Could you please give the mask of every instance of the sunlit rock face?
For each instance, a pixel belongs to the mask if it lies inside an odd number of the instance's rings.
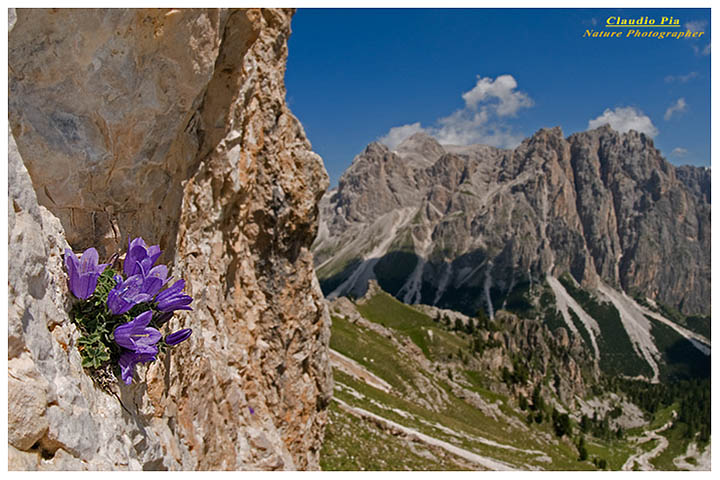
[[[315,275],[310,247],[317,230],[317,203],[329,183],[320,157],[313,152],[301,126],[285,104],[284,73],[292,11],[255,9],[169,10],[37,10],[10,11],[9,56],[10,189],[9,398],[9,464],[11,469],[316,469],[332,385],[328,356],[329,319]],[[128,239],[139,236],[164,250],[159,262],[171,264],[171,275],[184,278],[195,309],[177,316],[168,329],[193,328],[193,335],[167,359],[138,369],[134,385],[119,384],[113,396],[96,387],[82,369],[76,343],[79,334],[68,318],[69,298],[61,255],[66,245],[78,252],[95,245],[103,261],[126,248]]]
[[[601,281],[623,291],[672,306],[689,315],[710,313],[710,171],[695,167],[676,167],[667,162],[646,135],[637,132],[619,133],[607,126],[565,137],[559,128],[540,130],[511,151],[482,145],[459,146],[441,145],[423,133],[414,134],[392,151],[380,143],[369,144],[341,177],[337,188],[327,193],[321,202],[321,225],[313,248],[323,289],[332,299],[339,295],[362,296],[373,277],[386,290],[407,303],[421,303],[460,310],[473,316],[480,307],[492,314],[490,304],[501,300],[518,285],[542,282],[546,275],[570,273],[587,288],[594,289]]]

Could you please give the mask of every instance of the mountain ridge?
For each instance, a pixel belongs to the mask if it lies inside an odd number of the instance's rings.
[[[564,137],[561,128],[541,129],[512,151],[485,146],[443,146],[422,132],[409,137],[393,151],[375,141],[356,157],[336,188],[325,195],[320,204],[320,230],[313,247],[319,276],[325,295],[363,295],[367,279],[377,278],[383,288],[407,303],[424,303],[474,314],[479,307],[489,312],[519,284],[538,282],[548,273],[557,276],[568,271],[582,286],[594,289],[602,282],[636,297],[648,298],[690,314],[709,314],[710,267],[707,258],[710,246],[710,170],[693,167],[675,167],[665,160],[647,135],[633,131],[621,134],[606,126]],[[369,253],[379,254],[368,270],[348,284],[350,277],[363,267]]]

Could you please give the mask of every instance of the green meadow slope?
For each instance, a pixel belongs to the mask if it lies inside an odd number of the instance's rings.
[[[407,306],[373,285],[366,296],[355,303],[343,297],[330,302],[335,391],[320,461],[323,470],[521,470],[678,469],[676,457],[690,459],[680,466],[702,465],[707,440],[699,437],[697,424],[687,436],[689,413],[676,392],[643,390],[648,383],[629,380],[611,382],[594,364],[593,359],[578,352],[588,349],[581,335],[568,334],[556,312],[544,322],[506,310],[498,311],[493,319],[468,317],[428,307]],[[663,374],[688,375],[694,372],[688,365],[663,370]],[[660,328],[668,346],[675,340],[672,333]],[[534,308],[553,309],[552,300],[546,297],[543,305]],[[653,393],[658,400],[654,405],[643,399]],[[566,380],[568,369],[574,369],[574,381]],[[630,355],[628,349],[618,351],[620,355]],[[581,300],[581,291],[571,292]]]

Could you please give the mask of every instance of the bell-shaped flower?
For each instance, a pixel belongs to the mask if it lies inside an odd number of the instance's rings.
[[[144,279],[141,274],[131,276],[124,281],[118,274],[114,278],[118,284],[109,292],[107,300],[107,305],[111,312],[116,315],[124,314],[134,306],[139,303],[146,302],[152,299],[153,295],[143,292]]]
[[[117,344],[125,349],[139,353],[157,352],[156,344],[162,338],[162,334],[156,329],[148,326],[152,318],[152,311],[146,311],[136,317],[131,321],[116,327],[113,333],[114,339]]]
[[[69,287],[71,291],[77,298],[85,300],[92,296],[97,286],[97,279],[109,264],[98,264],[99,257],[96,249],[91,247],[84,252],[80,260],[76,257],[70,249],[65,249],[65,264],[69,277]]]
[[[182,329],[165,336],[165,343],[171,346],[176,345],[189,338],[192,333],[192,329]]]
[[[166,282],[168,270],[166,265],[158,265],[151,268],[148,273],[141,264],[141,274],[143,278],[142,293],[148,294],[152,298],[157,294]]]
[[[166,323],[173,317],[173,312],[171,311],[167,311],[169,312],[161,312],[156,315],[154,324],[160,327]]]
[[[155,355],[157,354],[157,347],[152,351],[139,352],[129,351],[124,351],[121,355],[118,361],[121,371],[121,376],[123,381],[126,385],[130,385],[132,383],[132,379],[134,375],[134,368],[137,363],[145,363],[156,359]]]
[[[149,272],[152,267],[162,252],[159,247],[159,245],[155,245],[148,247],[142,238],[138,237],[129,242],[128,249],[124,263],[123,270],[127,277],[142,273],[143,268],[145,272]]]
[[[193,310],[189,305],[193,300],[191,296],[181,293],[185,285],[184,280],[179,280],[172,285],[172,286],[161,292],[156,296],[157,309],[162,312],[169,312],[177,310]]]

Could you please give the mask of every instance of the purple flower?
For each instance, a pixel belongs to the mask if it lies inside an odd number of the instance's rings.
[[[156,329],[148,326],[152,317],[152,311],[146,311],[136,317],[131,321],[116,327],[113,333],[115,342],[120,346],[128,350],[139,353],[150,353],[157,354],[157,349],[156,344],[162,337],[161,333]]]
[[[142,352],[124,351],[119,358],[118,363],[121,369],[121,377],[126,385],[131,385],[134,372],[134,368],[137,363],[144,363],[155,360],[155,356],[157,353],[157,348],[154,348],[154,352],[152,351]]]
[[[158,314],[155,318],[155,324],[159,327],[163,325],[169,321],[173,316],[173,311],[168,311],[170,312],[163,312]]]
[[[177,310],[192,310],[192,308],[188,306],[193,300],[190,296],[181,293],[185,285],[184,280],[179,280],[170,287],[157,295],[156,299],[157,305],[157,309],[163,312],[169,312]]]
[[[168,268],[164,265],[158,265],[150,269],[147,273],[141,264],[139,264],[141,271],[140,273],[143,278],[142,292],[154,297],[166,282]]]
[[[129,242],[128,251],[123,266],[124,272],[128,277],[145,272],[149,272],[155,262],[162,252],[157,244],[148,248],[142,238],[138,237]]]
[[[84,300],[89,298],[95,291],[97,284],[97,279],[109,264],[98,264],[98,254],[95,248],[92,247],[84,251],[80,260],[76,257],[70,249],[65,249],[65,265],[69,275],[69,287],[74,296]]]
[[[111,312],[116,315],[124,314],[128,311],[135,305],[142,302],[146,302],[152,299],[153,295],[143,292],[144,280],[141,274],[131,276],[125,280],[118,274],[114,278],[118,284],[109,292],[107,300],[107,305]]]
[[[165,337],[165,343],[172,346],[176,345],[189,338],[192,333],[192,329],[182,329],[170,334]]]
[[[121,377],[126,384],[131,384],[135,365],[141,362],[143,363],[155,360],[158,352],[157,342],[163,337],[157,329],[148,326],[152,318],[152,311],[146,311],[136,317],[131,321],[116,327],[113,333],[114,339],[119,346],[123,348],[123,352],[119,358],[118,363],[121,369]]]
[[[128,252],[124,264],[124,273],[129,277],[140,275],[143,280],[141,288],[141,293],[148,294],[151,298],[155,296],[166,283],[168,268],[164,265],[158,265],[153,267],[153,265],[162,252],[157,244],[148,248],[142,238],[138,237],[129,243]]]

